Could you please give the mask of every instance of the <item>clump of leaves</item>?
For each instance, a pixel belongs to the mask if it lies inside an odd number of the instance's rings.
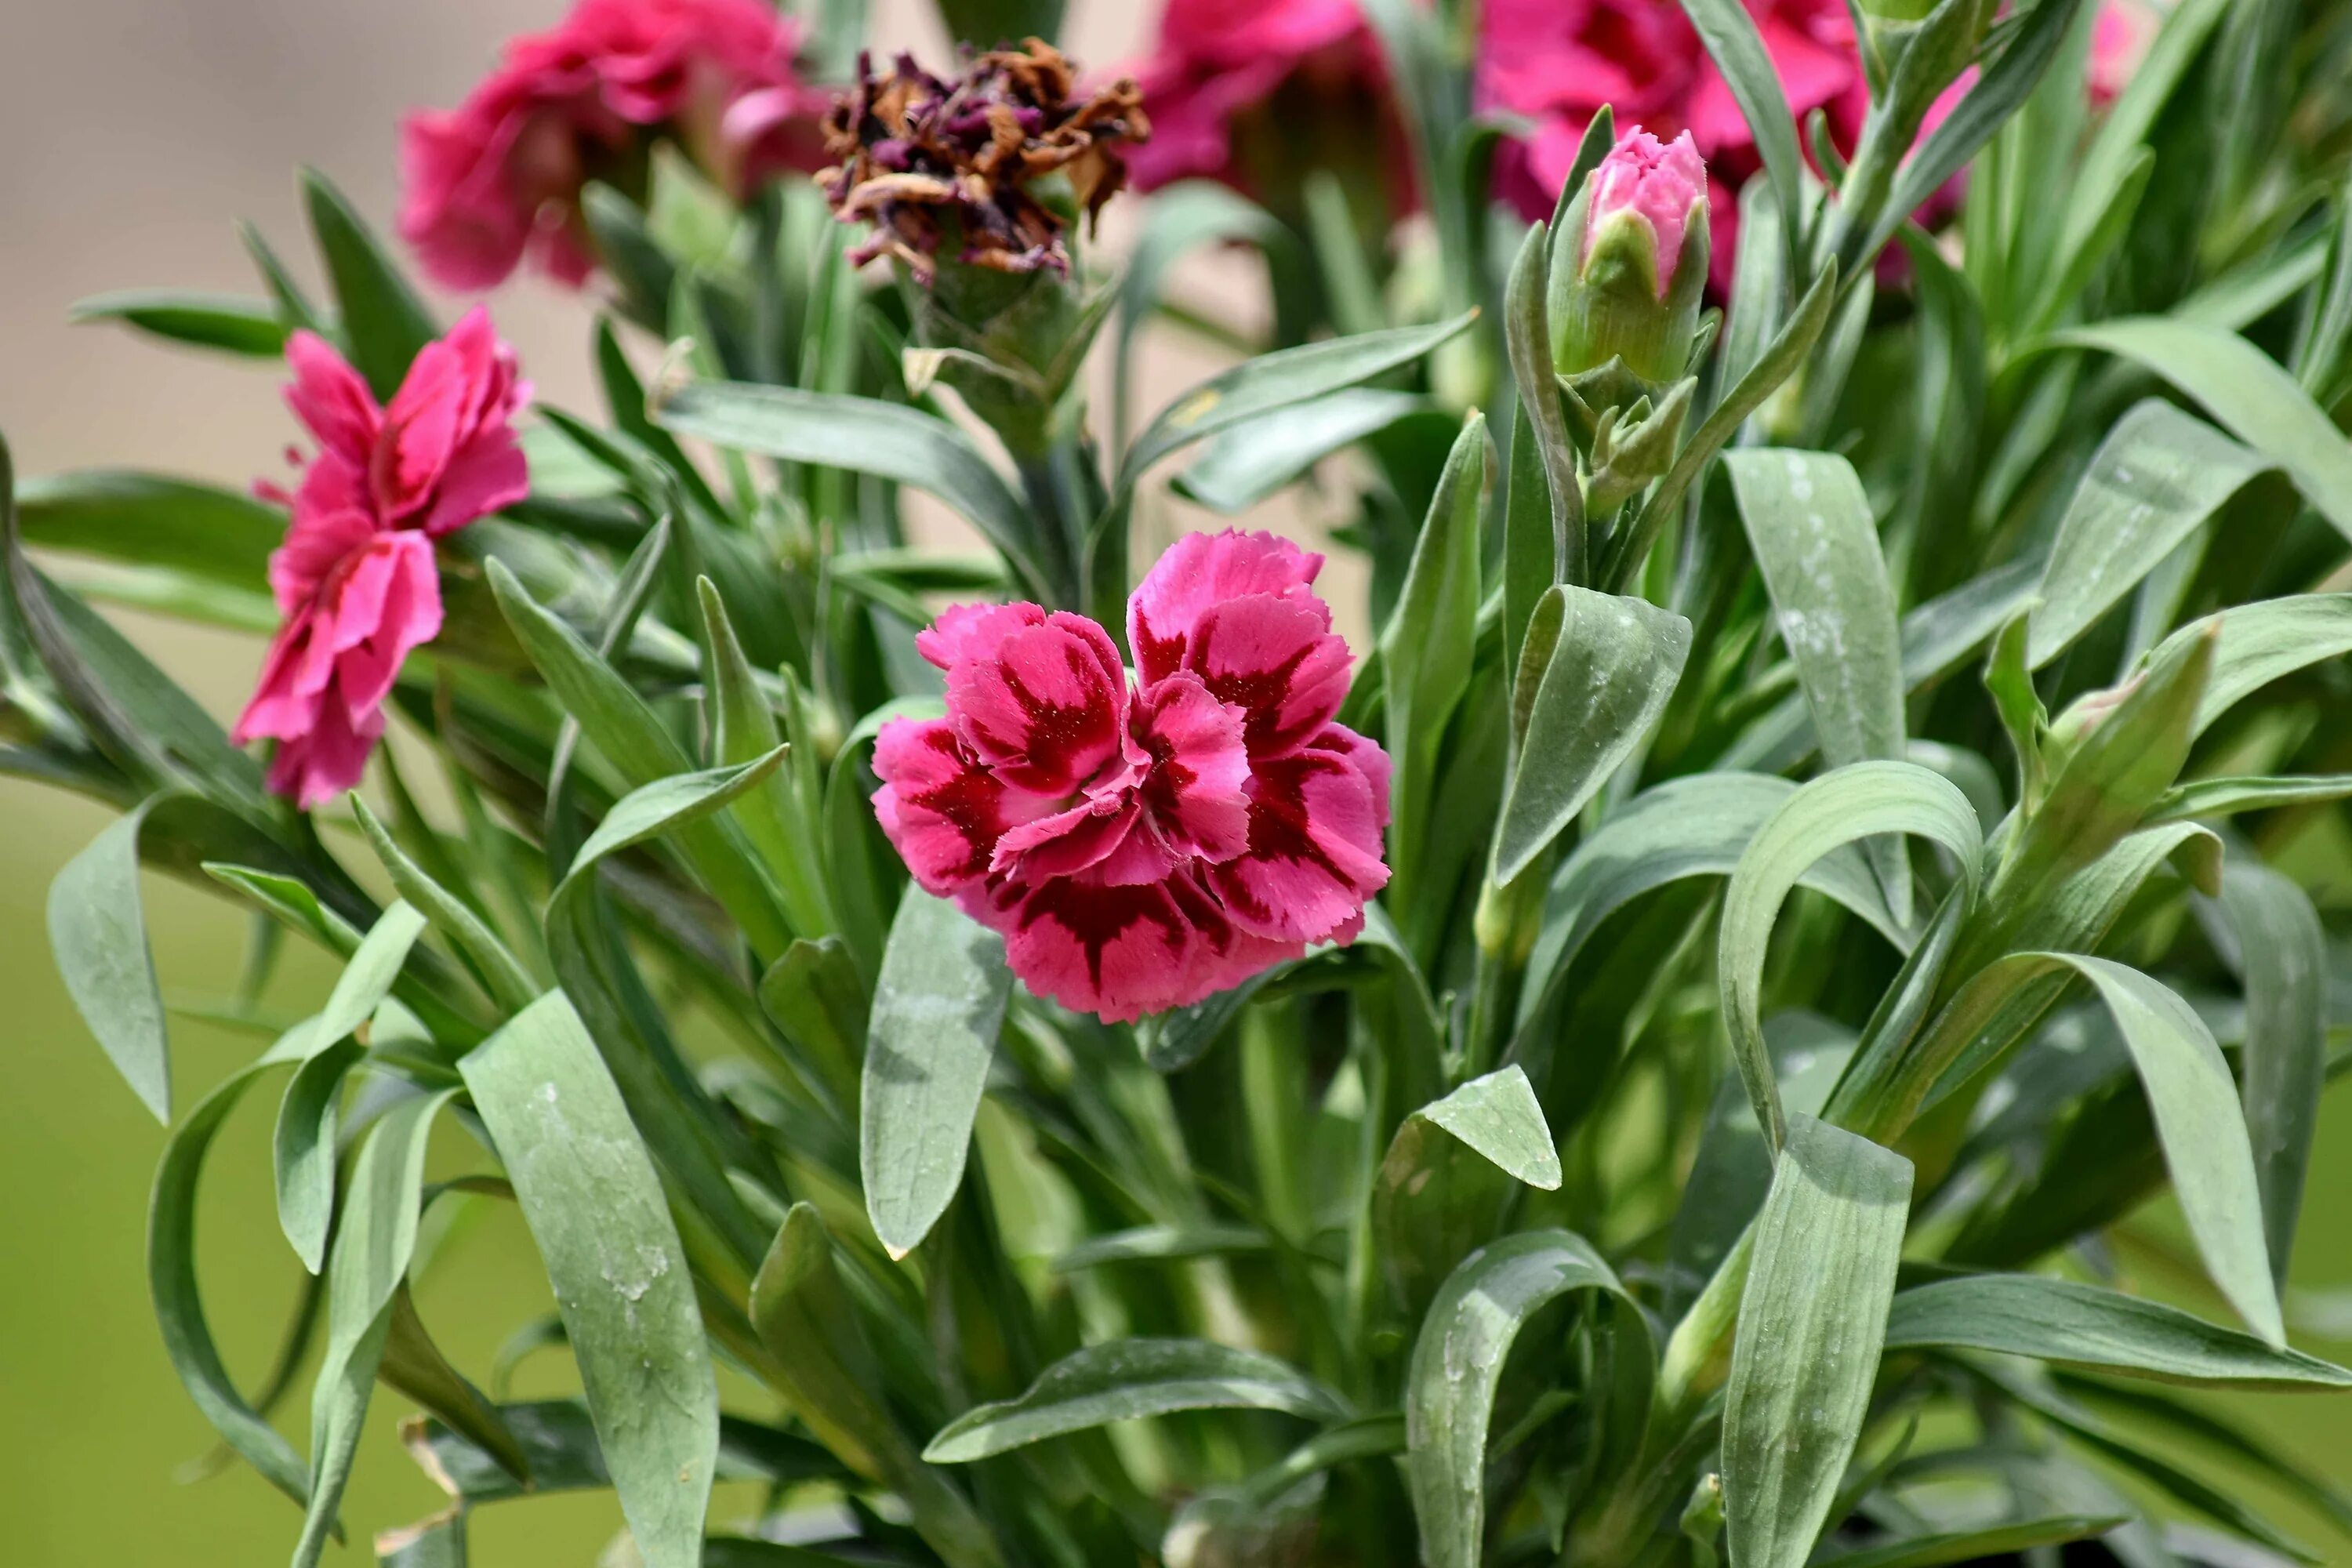
[[[111,595],[217,625],[267,626],[270,509],[187,482],[122,471],[26,481],[5,509],[5,765],[121,809],[52,890],[53,945],[91,1031],[171,1131],[150,1217],[154,1301],[175,1370],[226,1443],[302,1509],[298,1563],[329,1537],[376,1384],[417,1407],[409,1439],[452,1507],[377,1543],[386,1563],[459,1562],[469,1512],[562,1488],[611,1487],[645,1563],[1682,1564],[1899,1564],[2100,1552],[2126,1563],[2322,1555],[2238,1497],[2245,1464],[2343,1531],[2352,1500],[2182,1389],[2342,1390],[2352,1373],[2294,1348],[2282,1295],[2322,1093],[2350,1065],[2327,975],[2345,943],[2325,855],[2342,825],[2341,655],[2352,651],[2352,258],[2341,7],[2182,0],[2120,99],[2093,113],[2074,76],[2092,8],[1954,0],[1872,28],[1876,102],[1852,163],[1811,173],[1745,8],[1685,0],[1759,139],[1727,313],[1698,327],[1680,380],[1563,379],[1551,356],[1552,226],[1496,255],[1444,14],[1403,7],[1381,26],[1435,192],[1436,289],[1344,287],[1361,331],[1274,344],[1103,439],[1075,371],[1113,315],[1118,373],[1181,251],[1235,237],[1357,285],[1365,262],[1221,192],[1159,197],[1122,280],[1034,273],[987,310],[863,283],[814,189],[772,190],[739,213],[670,169],[643,210],[602,189],[586,205],[622,319],[596,324],[606,418],[544,409],[530,499],[453,545],[445,630],[392,700],[455,809],[433,814],[387,756],[381,805],[293,815],[208,715],[90,607]],[[943,600],[1023,595],[1116,622],[1146,475],[1186,451],[1185,495],[1239,511],[1350,447],[1365,458],[1347,539],[1369,556],[1375,641],[1340,716],[1393,759],[1391,883],[1355,938],[1129,1028],[1055,1008],[1014,982],[996,935],[908,884],[867,809],[877,730],[940,699],[911,639]],[[196,1183],[227,1110],[275,1089],[278,1220],[312,1285],[282,1362],[324,1338],[306,1458],[271,1424],[291,1378],[248,1394],[207,1331],[192,1250]],[[253,1022],[284,931],[344,959],[333,991],[190,1110],[178,1105],[138,896],[142,864],[204,882],[257,916],[253,973],[206,1010]],[[434,323],[361,220],[316,176],[305,192],[332,305],[307,300],[257,238],[267,300],[150,295],[91,307],[170,339],[267,357],[297,325],[331,335],[373,384],[393,385]],[[517,1204],[561,1305],[471,1377],[441,1355],[407,1289],[429,1210]],[[971,521],[986,553],[909,552],[900,506],[914,489]],[[583,1399],[508,1400],[513,1360],[563,1345]],[[428,1182],[425,1138],[446,1113],[479,1144],[478,1170]],[[1938,241],[1906,219],[1965,169],[1963,213]],[[712,1524],[713,1478],[763,1481],[759,1517]],[[1977,85],[1913,150],[1927,101],[1971,64]],[[629,336],[674,346],[649,400]]]

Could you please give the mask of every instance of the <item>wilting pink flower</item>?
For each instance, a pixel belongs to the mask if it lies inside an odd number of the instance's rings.
[[[715,180],[740,195],[783,168],[813,169],[822,161],[815,129],[826,95],[800,82],[793,67],[799,25],[761,0],[582,0],[556,28],[511,40],[499,67],[455,110],[412,112],[401,127],[404,196],[398,226],[429,274],[452,289],[487,289],[506,278],[528,252],[541,268],[571,285],[583,282],[594,265],[582,232],[579,195],[592,178],[640,188],[651,140],[674,138]]]
[[[887,724],[876,741],[877,817],[920,885],[1004,934],[1011,966],[1034,992],[1114,1022],[1197,1002],[1321,941],[1349,942],[1360,928],[1364,901],[1387,882],[1381,839],[1388,820],[1388,757],[1376,743],[1332,721],[1348,685],[1349,654],[1311,584],[1323,559],[1268,534],[1228,532],[1180,539],[1129,598],[1128,631],[1137,665],[1130,678],[1105,629],[1085,617],[1026,604],[956,607],[917,638],[920,652],[947,673],[947,717]]]
[[[1380,49],[1357,0],[1166,0],[1151,56],[1132,68],[1154,126],[1153,141],[1129,159],[1136,186],[1148,191],[1184,177],[1208,177],[1244,190],[1259,191],[1285,172],[1279,165],[1335,161],[1298,143],[1299,132],[1336,132],[1336,143],[1362,146],[1375,123],[1373,153],[1401,172],[1405,162],[1392,113]],[[1268,111],[1279,93],[1297,97],[1287,114]]]
[[[419,353],[389,405],[380,406],[362,379],[329,344],[305,331],[289,340],[288,403],[320,446],[294,495],[260,486],[265,494],[291,504],[286,542],[270,556],[269,579],[284,623],[268,652],[256,690],[232,733],[236,743],[272,737],[280,742],[269,773],[270,787],[309,808],[357,783],[384,723],[381,708],[408,652],[437,634],[442,616],[432,541],[525,496],[526,465],[511,423],[531,390],[518,378],[515,356],[478,308]]]

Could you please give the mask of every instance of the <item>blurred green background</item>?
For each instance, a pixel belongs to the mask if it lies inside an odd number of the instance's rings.
[[[106,289],[163,284],[248,288],[228,224],[240,214],[292,240],[291,165],[325,166],[379,219],[393,207],[393,129],[403,108],[457,99],[508,34],[551,21],[558,0],[435,0],[297,7],[267,0],[79,0],[71,6],[12,5],[0,31],[0,419],[26,473],[118,462],[239,482],[267,468],[293,432],[269,375],[66,324],[71,300]],[[119,1080],[71,1009],[48,956],[43,910],[49,879],[107,820],[100,808],[22,784],[0,782],[0,985],[14,1019],[0,1121],[0,1503],[10,1563],[242,1565],[280,1561],[297,1528],[294,1510],[254,1475],[236,1468],[191,1485],[174,1478],[209,1447],[208,1432],[169,1372],[148,1305],[142,1254],[146,1192],[163,1134]],[[205,1294],[226,1360],[248,1384],[262,1375],[296,1292],[299,1268],[275,1226],[267,1151],[273,1096],[255,1094],[215,1142],[199,1212]],[[417,1292],[420,1309],[453,1357],[479,1379],[506,1333],[550,1305],[540,1268],[512,1208],[484,1202],[446,1242]],[[2339,1089],[2325,1110],[2294,1279],[2302,1345],[2341,1359],[2352,1354],[2352,1091]],[[483,1568],[593,1563],[620,1521],[608,1495],[509,1503],[477,1515],[473,1560]],[[149,879],[155,953],[169,994],[192,997],[226,989],[242,960],[245,916],[186,886]],[[434,1511],[442,1499],[396,1446],[397,1395],[381,1392],[345,1512],[352,1541],[328,1560],[363,1563],[372,1535]],[[585,404],[585,313],[577,300],[524,287],[494,301],[499,323],[551,398]],[[2352,1400],[2273,1395],[2219,1402],[2306,1461],[2352,1485]],[[131,633],[226,719],[257,668],[259,644],[131,620]],[[175,1026],[175,1102],[184,1110],[265,1041],[186,1019]],[[1108,61],[1130,54],[1147,19],[1139,0],[1079,0],[1071,40],[1085,58]],[[315,953],[289,950],[269,999],[290,1017],[317,1007],[333,973]],[[878,5],[881,35],[930,47],[938,35],[915,0]],[[2352,1550],[2290,1505],[2281,1510],[2328,1561],[2352,1562]],[[561,1356],[527,1363],[518,1394],[564,1393]],[[2140,1258],[2137,1283],[2220,1310]],[[438,1174],[466,1166],[464,1139],[446,1128]],[[299,1396],[283,1415],[299,1445],[305,1420]],[[719,1515],[746,1502],[721,1490]],[[2159,1205],[2150,1227],[2175,1228]]]

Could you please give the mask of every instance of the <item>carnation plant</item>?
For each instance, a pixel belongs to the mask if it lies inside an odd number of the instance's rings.
[[[1544,5],[1174,1],[1133,78],[1074,66],[1047,42],[1058,5],[945,5],[968,48],[926,65],[828,4],[804,24],[751,0],[586,0],[452,109],[408,123],[401,236],[437,281],[478,289],[521,268],[579,289],[606,406],[543,405],[482,308],[446,326],[324,176],[302,184],[323,300],[249,229],[259,297],[111,296],[84,309],[175,342],[283,363],[298,471],[245,496],[136,471],[25,479],[5,507],[5,766],[120,810],[50,892],[55,954],[92,1034],[169,1131],[148,1226],[154,1305],[173,1366],[228,1449],[289,1496],[297,1568],[331,1539],[371,1400],[391,1397],[447,1510],[374,1543],[385,1563],[461,1563],[471,1511],[609,1487],[642,1563],[1633,1565],[2321,1562],[2352,1539],[2297,1540],[2242,1497],[2246,1465],[2345,1531],[2352,1504],[2308,1462],[2216,1415],[2196,1389],[2342,1390],[2352,1373],[2294,1348],[2282,1295],[2323,1090],[2344,1069],[2340,883],[2352,597],[2352,11],[2263,0],[2104,13],[2087,0]],[[193,1219],[206,1153],[233,1105],[275,1095],[276,1219],[309,1282],[271,1379],[225,1366],[198,1295]],[[423,1215],[468,1203],[517,1205],[557,1300],[492,1368],[453,1366],[410,1296]],[[142,867],[187,879],[255,915],[251,963],[227,995],[165,1000],[142,930]],[[101,616],[108,600],[272,635],[249,705],[226,728]],[[1168,297],[1179,258],[1212,243],[1262,255],[1276,310],[1263,332]],[[1228,344],[1232,367],[1147,411],[1129,362],[1147,327]],[[257,1035],[252,1064],[209,1086],[173,1081],[168,1020],[194,1007]],[[1302,483],[1345,517],[1324,548],[1171,510],[1167,475],[1191,505],[1235,517]],[[511,1362],[543,1349],[577,1365],[577,1399],[508,1398]],[[910,491],[970,524],[971,550],[910,548]],[[343,962],[325,995],[271,977],[289,935]],[[1367,603],[1331,604],[1328,552],[1366,561]],[[761,1482],[756,1510],[712,1517],[716,1478]],[[1096,216],[1134,203],[1133,245],[1108,255]],[[278,1421],[310,1362],[307,1452]]]

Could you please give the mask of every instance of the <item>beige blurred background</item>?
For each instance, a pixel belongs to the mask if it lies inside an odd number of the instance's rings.
[[[231,220],[254,219],[290,258],[304,255],[292,174],[299,162],[326,169],[380,225],[395,202],[394,124],[404,108],[457,100],[511,33],[549,25],[563,0],[0,0],[0,422],[26,474],[113,463],[178,471],[237,485],[271,468],[296,429],[279,404],[273,370],[161,347],[113,329],[68,325],[71,301],[110,289],[163,285],[253,291]],[[6,988],[5,1089],[0,1092],[0,1563],[225,1567],[280,1561],[295,1532],[293,1509],[247,1470],[175,1486],[174,1469],[207,1447],[207,1432],[168,1370],[148,1307],[142,1254],[146,1189],[163,1134],[115,1077],[68,1004],[48,957],[42,911],[49,879],[105,822],[100,809],[26,784],[0,781],[0,986]],[[255,1096],[216,1143],[200,1213],[205,1280],[227,1361],[249,1384],[266,1364],[298,1269],[273,1223],[267,1150],[271,1096]],[[420,1291],[420,1307],[461,1365],[485,1367],[503,1331],[548,1303],[527,1237],[505,1212],[489,1214]],[[619,1521],[607,1495],[503,1505],[477,1515],[473,1561],[483,1568],[593,1563]],[[523,282],[492,297],[495,316],[551,400],[591,407],[585,310],[562,293]],[[219,992],[235,973],[246,925],[225,903],[150,879],[156,954],[168,990]],[[388,1394],[377,1402],[345,1513],[352,1539],[330,1562],[367,1563],[370,1536],[434,1510],[441,1500],[396,1448]],[[233,714],[258,663],[258,642],[130,620],[131,632],[224,719]],[[2310,1284],[2342,1282],[2345,1223],[2328,1198],[2352,1178],[2352,1128],[2332,1106],[2310,1205],[2336,1247],[2305,1247],[2296,1272]],[[1157,7],[1139,0],[1074,0],[1069,46],[1082,60],[1109,63],[1135,52]],[[2320,1403],[2266,1399],[2244,1408],[2317,1462],[2352,1471],[2342,1417]],[[175,1097],[183,1109],[257,1048],[253,1040],[185,1022],[175,1026]],[[937,54],[939,31],[915,0],[878,0],[876,36]],[[331,978],[317,961],[292,954],[274,993],[289,1007],[314,1005]],[[1222,304],[1254,309],[1248,268],[1212,266],[1190,285]],[[1147,378],[1170,387],[1212,367],[1195,350],[1158,344]],[[518,1384],[524,1395],[565,1392],[550,1357]],[[1342,585],[1343,616],[1360,633],[1360,612]],[[1162,510],[1147,529],[1196,523]],[[750,1500],[721,1496],[719,1517]]]

